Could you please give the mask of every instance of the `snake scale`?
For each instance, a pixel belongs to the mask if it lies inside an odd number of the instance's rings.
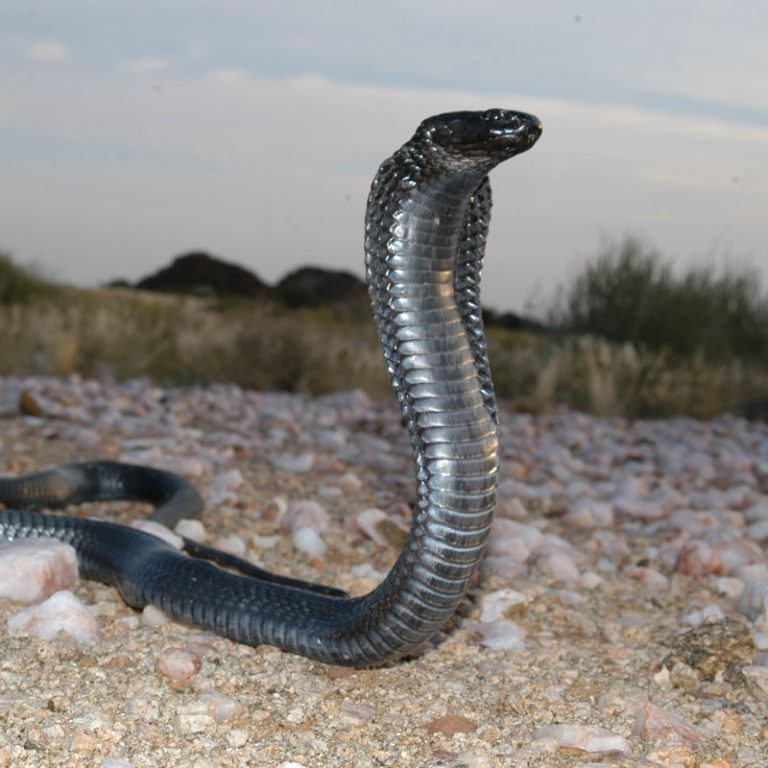
[[[368,290],[385,360],[408,429],[415,462],[417,497],[411,530],[398,560],[382,583],[369,594],[351,598],[335,589],[272,574],[212,548],[185,540],[186,554],[146,532],[103,521],[46,514],[33,510],[98,499],[145,499],[157,505],[153,518],[170,525],[201,510],[202,501],[194,488],[183,479],[159,470],[110,462],[64,465],[31,475],[0,479],[0,539],[53,536],[75,547],[82,576],[115,585],[125,602],[136,609],[152,603],[170,616],[252,646],[266,644],[329,663],[367,667],[396,659],[414,650],[445,623],[468,588],[483,553],[494,515],[498,469],[497,413],[479,304],[480,273],[491,208],[488,172],[499,163],[532,147],[541,133],[540,121],[532,115],[494,108],[484,112],[451,112],[423,120],[412,138],[381,165],[373,181],[367,203],[365,247]],[[223,570],[209,560],[240,571]]]

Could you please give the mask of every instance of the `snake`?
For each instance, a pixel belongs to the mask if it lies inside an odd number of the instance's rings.
[[[487,545],[495,510],[499,468],[499,420],[480,305],[480,280],[491,209],[490,171],[498,164],[531,148],[541,135],[541,123],[534,115],[503,109],[443,113],[423,120],[412,137],[380,165],[371,185],[365,216],[365,262],[368,293],[384,358],[409,436],[415,468],[416,495],[410,532],[394,565],[377,587],[367,594],[351,597],[336,588],[271,573],[237,557],[184,538],[182,550],[148,532],[115,523],[39,511],[87,501],[129,499],[148,501],[156,506],[152,518],[169,526],[202,510],[202,498],[187,480],[159,469],[116,462],[98,461],[62,465],[28,475],[0,478],[0,539],[7,541],[33,537],[54,537],[75,547],[81,576],[115,586],[125,603],[137,610],[152,604],[172,618],[251,646],[269,645],[325,663],[361,667],[377,666],[407,656],[444,627],[469,589]]]

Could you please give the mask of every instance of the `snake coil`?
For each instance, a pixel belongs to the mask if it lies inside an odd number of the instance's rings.
[[[6,540],[38,536],[54,537],[74,545],[83,576],[115,585],[126,603],[137,608],[153,603],[170,616],[253,646],[267,644],[329,663],[370,667],[411,652],[446,622],[468,587],[484,551],[495,509],[498,468],[497,412],[480,311],[479,284],[491,206],[488,172],[499,163],[532,147],[542,131],[537,117],[496,108],[483,112],[451,112],[423,120],[412,138],[381,165],[373,181],[367,205],[365,246],[368,289],[386,364],[408,429],[416,467],[417,499],[410,533],[398,560],[382,583],[366,596],[350,598],[335,589],[275,575],[213,549],[184,540],[189,557],[151,534],[116,524],[40,513],[31,509],[106,498],[148,499],[159,505],[153,517],[168,524],[197,513],[203,505],[198,494],[185,480],[157,470],[107,462],[66,465],[25,477],[0,479],[0,537]],[[237,568],[242,574],[228,572],[200,558]]]

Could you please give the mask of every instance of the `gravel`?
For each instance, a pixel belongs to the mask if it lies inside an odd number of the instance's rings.
[[[594,766],[733,768],[768,765],[768,527],[768,426],[724,415],[708,423],[682,418],[650,421],[599,418],[558,409],[537,416],[502,410],[502,467],[497,521],[479,579],[452,622],[413,658],[381,669],[352,671],[320,664],[267,647],[250,648],[123,606],[114,589],[88,581],[52,595],[71,611],[84,610],[93,632],[79,640],[65,628],[46,640],[23,629],[24,606],[8,597],[0,600],[0,766],[329,766],[542,766]],[[326,397],[250,392],[230,384],[166,390],[141,379],[118,383],[68,378],[0,378],[0,473],[15,475],[60,462],[99,458],[138,461],[181,473],[202,489],[208,503],[200,524],[183,530],[275,571],[339,586],[356,595],[371,589],[396,559],[414,490],[409,444],[394,405],[372,402],[358,390]],[[142,505],[112,502],[69,511],[129,523],[148,514]],[[39,416],[20,413],[21,395],[36,402]]]

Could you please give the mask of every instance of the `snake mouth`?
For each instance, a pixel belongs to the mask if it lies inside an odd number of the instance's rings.
[[[493,122],[489,132],[491,141],[495,144],[502,143],[506,145],[523,144],[521,151],[533,146],[542,133],[542,123],[535,115],[519,112],[510,112],[506,110],[489,110],[489,116]]]

